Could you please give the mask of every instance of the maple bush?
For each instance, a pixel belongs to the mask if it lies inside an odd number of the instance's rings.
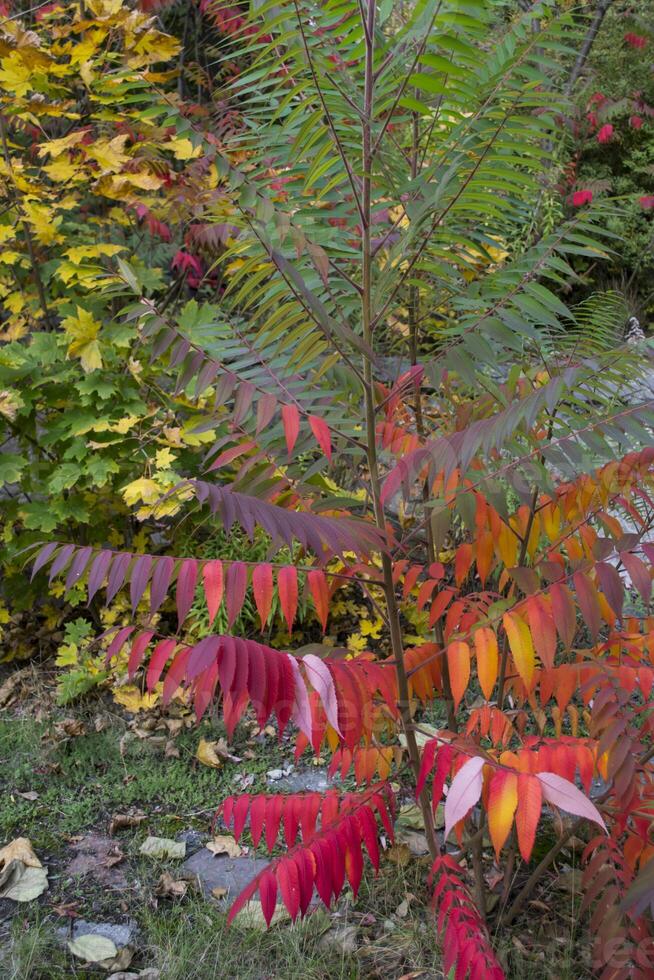
[[[133,616],[102,637],[107,663],[126,650],[127,671],[168,701],[182,689],[200,719],[218,704],[229,736],[246,712],[295,736],[297,754],[330,752],[330,772],[354,776],[357,791],[236,796],[221,802],[219,814],[238,840],[247,828],[256,847],[263,839],[273,859],[231,907],[230,919],[257,893],[268,923],[279,899],[294,919],[308,912],[314,891],[327,906],[349,886],[356,896],[367,857],[377,869],[384,843],[393,839],[397,783],[411,786],[421,808],[432,864],[429,883],[447,971],[461,977],[504,976],[490,939],[515,921],[571,836],[586,838],[584,890],[595,941],[594,967],[604,977],[648,976],[651,896],[652,696],[651,615],[654,451],[651,447],[652,405],[639,388],[640,357],[636,347],[597,349],[589,325],[597,311],[569,309],[557,292],[576,277],[571,262],[580,255],[603,261],[602,214],[590,201],[533,242],[528,234],[544,155],[557,133],[556,82],[573,23],[548,2],[509,17],[498,39],[495,4],[416,3],[399,26],[386,5],[276,2],[258,7],[234,46],[251,61],[232,85],[245,124],[225,143],[178,110],[178,123],[233,206],[227,216],[219,194],[204,207],[202,236],[222,245],[198,276],[213,277],[218,300],[181,304],[150,294],[125,262],[114,273],[130,296],[115,317],[163,370],[168,392],[194,406],[194,434],[208,438],[205,459],[165,486],[140,483],[128,498],[144,521],[166,522],[182,511],[268,545],[264,557],[184,554],[52,537],[35,554],[31,571],[111,605],[124,589]],[[331,613],[342,587],[357,587],[382,621],[376,647],[342,656],[327,640]],[[291,634],[300,606],[311,606],[326,638],[308,652],[279,648],[264,635],[275,602]],[[189,643],[183,625],[199,602],[220,630]],[[255,606],[262,635],[232,632],[247,599]],[[159,615],[173,596],[178,630]]]

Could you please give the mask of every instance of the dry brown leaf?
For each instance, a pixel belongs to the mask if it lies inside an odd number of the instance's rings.
[[[113,814],[109,826],[109,833],[112,837],[117,830],[125,828],[137,826],[146,819],[146,815],[142,811],[131,814]]]
[[[218,835],[206,844],[206,848],[215,855],[227,854],[230,857],[237,857],[243,855],[244,851],[242,847],[232,837],[225,835]]]
[[[222,886],[217,886],[211,890],[211,895],[215,898],[220,900],[226,896],[228,892],[228,889]]]
[[[388,860],[401,867],[406,866],[410,861],[412,856],[410,848],[405,844],[400,843],[392,846],[385,852]]]
[[[109,853],[105,859],[100,863],[104,866],[108,868],[112,867],[122,862],[125,858],[124,854],[117,845],[109,852]]]
[[[28,791],[26,792],[17,792],[16,795],[31,802],[38,800],[39,794],[34,791]]]
[[[169,739],[165,744],[164,755],[167,758],[180,758],[180,753],[173,740]]]
[[[227,742],[222,738],[216,741],[210,742],[201,737],[196,752],[196,757],[201,764],[214,768],[220,768],[226,760],[237,763],[242,761],[240,757],[235,756],[229,752]]]
[[[18,860],[28,867],[41,868],[42,864],[35,854],[32,847],[31,841],[27,838],[19,837],[10,842],[10,843],[0,850],[0,866],[6,866],[13,860]]]
[[[67,718],[55,724],[54,728],[55,732],[60,738],[82,736],[85,732],[85,726],[79,719]]]
[[[183,898],[187,891],[189,886],[189,881],[179,879],[175,879],[168,872],[164,872],[160,877],[153,893],[158,897],[175,898]]]
[[[22,682],[30,672],[30,667],[13,672],[9,677],[0,687],[0,706],[5,706],[15,693]]]

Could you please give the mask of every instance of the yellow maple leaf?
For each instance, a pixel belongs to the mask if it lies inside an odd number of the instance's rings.
[[[127,163],[130,158],[125,151],[125,145],[128,139],[128,134],[121,134],[110,140],[98,140],[93,145],[88,148],[88,155],[97,162],[100,167],[102,172],[117,172]]]
[[[190,139],[186,138],[176,138],[169,141],[167,145],[172,151],[176,159],[183,161],[195,158],[201,156],[202,152],[201,146],[194,147]]]
[[[68,357],[79,357],[83,369],[87,373],[102,367],[102,358],[99,344],[97,337],[101,325],[90,312],[77,305],[77,315],[68,317],[63,320],[62,326],[70,340],[67,352]]]
[[[146,503],[154,503],[161,495],[161,491],[158,485],[154,480],[142,477],[135,480],[124,487],[121,492],[126,504],[132,506],[139,501]]]
[[[143,694],[136,685],[129,684],[121,687],[113,691],[113,698],[115,702],[121,705],[129,712],[135,714],[141,711],[147,710],[156,706],[160,699],[160,693],[156,691]]]
[[[83,178],[79,171],[79,167],[70,161],[66,156],[63,155],[42,168],[44,172],[53,182],[64,182],[72,179],[76,177]]]
[[[17,97],[25,96],[31,89],[32,69],[25,62],[18,51],[13,51],[8,55],[0,60],[0,85]]]
[[[79,264],[87,259],[96,258],[100,256],[113,256],[125,250],[125,246],[123,246],[107,243],[101,243],[94,245],[86,245],[74,247],[69,249],[63,253],[72,263]]]
[[[25,201],[23,205],[25,220],[31,225],[34,234],[40,244],[47,245],[63,240],[62,236],[58,232],[62,219],[61,215],[55,216],[53,210],[43,204],[32,201]]]
[[[162,470],[170,469],[170,468],[177,458],[168,448],[164,448],[157,451],[155,455],[155,465],[157,469]]]
[[[84,132],[79,130],[75,130],[67,136],[60,138],[50,140],[41,144],[38,151],[41,156],[49,155],[55,158],[59,156],[63,153],[79,144],[84,138]]]

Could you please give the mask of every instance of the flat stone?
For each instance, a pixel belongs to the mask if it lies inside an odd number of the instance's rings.
[[[136,923],[130,920],[121,924],[102,922],[93,922],[81,919],[73,919],[71,931],[65,926],[58,929],[57,933],[63,940],[75,939],[85,935],[97,935],[112,941],[119,950],[135,941],[137,933]]]
[[[270,864],[270,860],[251,856],[231,858],[226,855],[214,856],[207,848],[203,848],[185,860],[181,870],[184,877],[197,877],[205,894],[210,898],[214,889],[221,888],[227,890],[224,898],[220,900],[222,906],[228,907],[245,887],[265,868]]]
[[[328,777],[326,768],[313,767],[313,768],[300,770],[290,773],[277,781],[274,790],[288,793],[307,792],[324,792],[331,786],[338,785],[339,781]]]
[[[210,838],[206,833],[202,833],[194,829],[188,829],[176,835],[175,840],[186,844],[186,850],[189,855],[194,853],[204,847],[206,843]]]

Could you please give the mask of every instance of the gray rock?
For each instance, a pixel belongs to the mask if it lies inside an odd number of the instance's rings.
[[[308,791],[323,792],[331,786],[338,784],[338,780],[333,780],[328,777],[326,768],[319,768],[316,767],[297,771],[282,776],[277,782],[276,789],[287,793],[294,793]]]
[[[186,860],[182,866],[183,877],[197,877],[204,893],[209,897],[215,889],[226,889],[226,893],[221,902],[226,908],[250,882],[271,862],[267,859],[246,856],[233,858],[224,855],[214,856],[208,849],[202,848]]]
[[[193,829],[189,829],[178,833],[174,839],[178,842],[182,842],[186,844],[186,852],[190,855],[203,848],[210,836]]]
[[[267,771],[266,776],[269,781],[277,781],[281,780],[284,774],[282,769],[277,768]]]
[[[112,941],[118,949],[125,947],[134,942],[137,936],[137,924],[131,920],[121,924],[88,921],[81,919],[74,919],[72,925],[71,933],[67,927],[61,927],[56,933],[65,941],[89,934],[101,936]]]

